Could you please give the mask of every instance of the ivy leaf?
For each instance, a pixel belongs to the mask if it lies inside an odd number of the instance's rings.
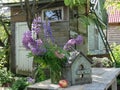
[[[77,3],[80,4],[80,0],[77,0]]]
[[[70,4],[70,0],[64,0],[64,4],[67,6],[71,5]]]
[[[76,4],[76,0],[73,0],[73,4]]]

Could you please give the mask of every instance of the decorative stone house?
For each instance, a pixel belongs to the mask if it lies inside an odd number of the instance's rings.
[[[96,53],[98,54],[105,53],[105,51],[104,44],[103,44],[101,36],[96,31],[95,32],[96,28],[95,24],[91,23],[90,24],[89,26],[84,27],[76,16],[78,13],[81,14],[85,14],[86,12],[86,7],[82,7],[77,9],[70,9],[70,8],[65,6],[63,0],[56,0],[52,5],[44,6],[50,2],[52,1],[50,0],[40,0],[38,7],[41,8],[45,6],[45,8],[41,10],[40,9],[39,15],[41,16],[42,20],[44,20],[46,15],[50,16],[49,20],[51,21],[51,27],[53,31],[53,34],[57,44],[61,47],[66,43],[68,39],[72,38],[72,37],[77,34],[75,33],[76,31],[80,33],[79,34],[83,36],[84,41],[80,46],[76,46],[76,50],[77,49],[82,52],[87,56],[88,52],[88,50],[90,54],[94,54]],[[28,27],[26,21],[26,14],[25,14],[20,6],[20,3],[15,4],[15,3],[7,4],[5,5],[10,6],[12,18],[11,16],[11,30],[12,34],[11,41],[11,60],[10,62],[11,70],[16,73],[20,74],[29,75],[32,73],[33,69],[32,64],[33,66],[33,58],[28,58],[27,56],[29,52],[23,47],[22,42],[23,33],[27,30],[28,30]],[[94,9],[97,11],[100,11],[100,0],[96,0],[92,1],[92,0],[91,1],[94,5]],[[52,16],[53,11],[54,12],[56,12],[60,15],[54,16]],[[16,15],[16,14],[20,12],[21,12],[20,14]],[[95,48],[96,45],[97,49]],[[97,12],[99,13],[101,12]],[[96,33],[98,34],[95,34]],[[96,39],[98,40],[95,40]],[[96,51],[97,50],[97,53]]]

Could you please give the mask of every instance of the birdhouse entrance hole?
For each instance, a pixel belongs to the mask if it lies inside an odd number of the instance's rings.
[[[79,66],[79,70],[84,70],[84,66],[82,64]],[[84,75],[82,74],[80,74],[80,78],[83,78]]]

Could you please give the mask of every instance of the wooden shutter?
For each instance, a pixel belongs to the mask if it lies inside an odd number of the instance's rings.
[[[96,26],[94,24],[90,24],[88,27],[88,54],[104,54],[105,52],[105,47],[101,37],[99,33],[97,30]],[[96,33],[97,31],[98,33]],[[96,36],[97,35],[99,36]]]
[[[90,53],[94,52],[94,45],[95,47],[94,43],[95,45],[94,38],[94,24],[90,24],[88,27],[88,53],[92,54]]]

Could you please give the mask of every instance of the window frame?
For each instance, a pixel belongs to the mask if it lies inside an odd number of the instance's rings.
[[[46,20],[45,17],[45,13],[46,11],[50,11],[51,10],[52,11],[57,10],[61,10],[61,19],[57,20],[51,20],[47,19],[48,20],[51,22],[56,22],[65,20],[64,19],[64,10],[63,6],[59,7],[56,7],[44,9],[42,11],[42,21],[45,21]]]

